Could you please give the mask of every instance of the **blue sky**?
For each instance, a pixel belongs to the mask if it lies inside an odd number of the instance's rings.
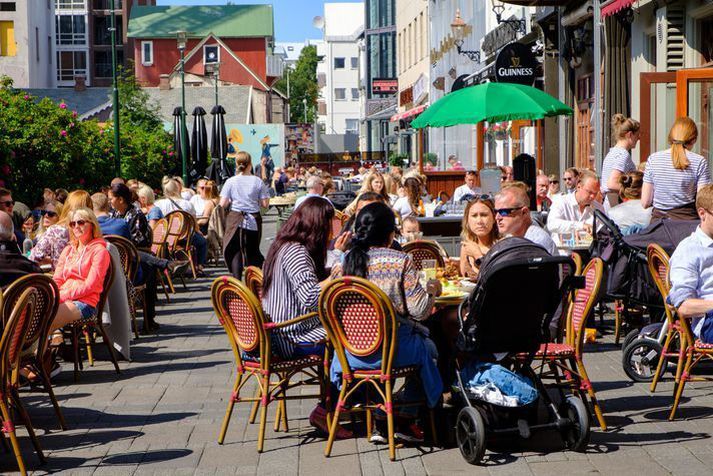
[[[323,15],[324,0],[233,0],[233,4],[272,4],[274,9],[274,21],[276,41],[298,42],[308,39],[318,39],[322,36],[321,31],[312,26],[313,17]],[[158,0],[157,5],[226,5],[226,0]],[[343,2],[347,3],[362,3],[360,2]]]

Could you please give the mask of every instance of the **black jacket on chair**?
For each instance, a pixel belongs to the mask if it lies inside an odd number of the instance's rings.
[[[0,288],[4,288],[8,286],[18,279],[28,274],[37,273],[43,273],[39,265],[23,256],[20,251],[16,242],[12,241],[0,241]]]

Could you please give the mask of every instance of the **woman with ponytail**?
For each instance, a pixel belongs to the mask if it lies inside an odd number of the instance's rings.
[[[651,218],[652,208],[644,208],[641,204],[641,197],[643,181],[643,173],[639,171],[634,171],[619,176],[619,192],[622,203],[611,208],[608,213],[609,217],[613,220],[625,235],[635,233],[649,225]]]
[[[430,315],[435,297],[441,293],[440,281],[430,280],[425,290],[419,282],[419,274],[408,254],[390,248],[396,233],[394,212],[385,203],[377,202],[365,206],[356,216],[354,234],[351,241],[351,248],[344,258],[343,264],[335,266],[331,277],[356,276],[367,279],[383,291],[389,298],[397,315],[397,352],[394,358],[394,367],[420,365],[420,383],[408,382],[404,397],[408,401],[421,399],[425,391],[428,407],[435,408],[441,396],[443,385],[436,362],[437,354],[435,344],[430,340],[428,329],[419,323]],[[380,355],[367,358],[360,358],[347,353],[350,364],[356,368],[377,369],[381,364]],[[331,373],[332,382],[338,385],[341,380],[341,369],[338,359],[333,359]]]
[[[653,153],[648,159],[644,175],[644,182],[642,190],[642,205],[647,208],[653,205],[652,220],[658,220],[666,217],[691,220],[698,219],[695,203],[697,191],[711,182],[707,159],[691,151],[697,139],[698,133],[695,122],[690,117],[681,117],[676,119],[669,133],[668,140],[671,145],[670,149]]]
[[[397,199],[393,207],[395,211],[399,213],[402,219],[411,216],[424,216],[425,214],[423,202],[421,199],[421,183],[417,178],[409,177],[404,181],[403,186],[406,195]]]
[[[623,175],[636,169],[631,157],[631,151],[639,141],[640,123],[634,119],[626,117],[622,114],[615,114],[611,119],[612,139],[615,143],[604,159],[602,167],[601,184],[601,191],[606,200],[604,204],[607,209],[620,203],[619,194],[619,178]]]

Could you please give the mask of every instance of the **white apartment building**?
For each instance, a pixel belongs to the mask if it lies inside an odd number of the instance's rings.
[[[318,101],[318,123],[325,134],[340,134],[351,133],[358,134],[360,113],[359,68],[359,49],[357,41],[363,30],[364,14],[364,5],[360,3],[325,3],[324,8],[324,42],[318,46],[318,55],[322,58],[317,68],[318,81],[320,88],[320,97]]]
[[[275,42],[274,55],[282,58],[284,65],[294,68],[304,47],[309,46],[316,46],[322,43],[322,40],[307,39],[303,42]]]
[[[54,0],[20,0],[14,1],[0,0],[0,74],[13,78],[14,86],[20,88],[50,88],[54,86],[55,68],[53,50],[54,28]]]

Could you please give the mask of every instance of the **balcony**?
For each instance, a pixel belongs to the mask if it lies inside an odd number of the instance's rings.
[[[269,77],[282,77],[284,68],[284,63],[283,59],[279,56],[273,55],[267,55],[267,71],[266,75]]]

